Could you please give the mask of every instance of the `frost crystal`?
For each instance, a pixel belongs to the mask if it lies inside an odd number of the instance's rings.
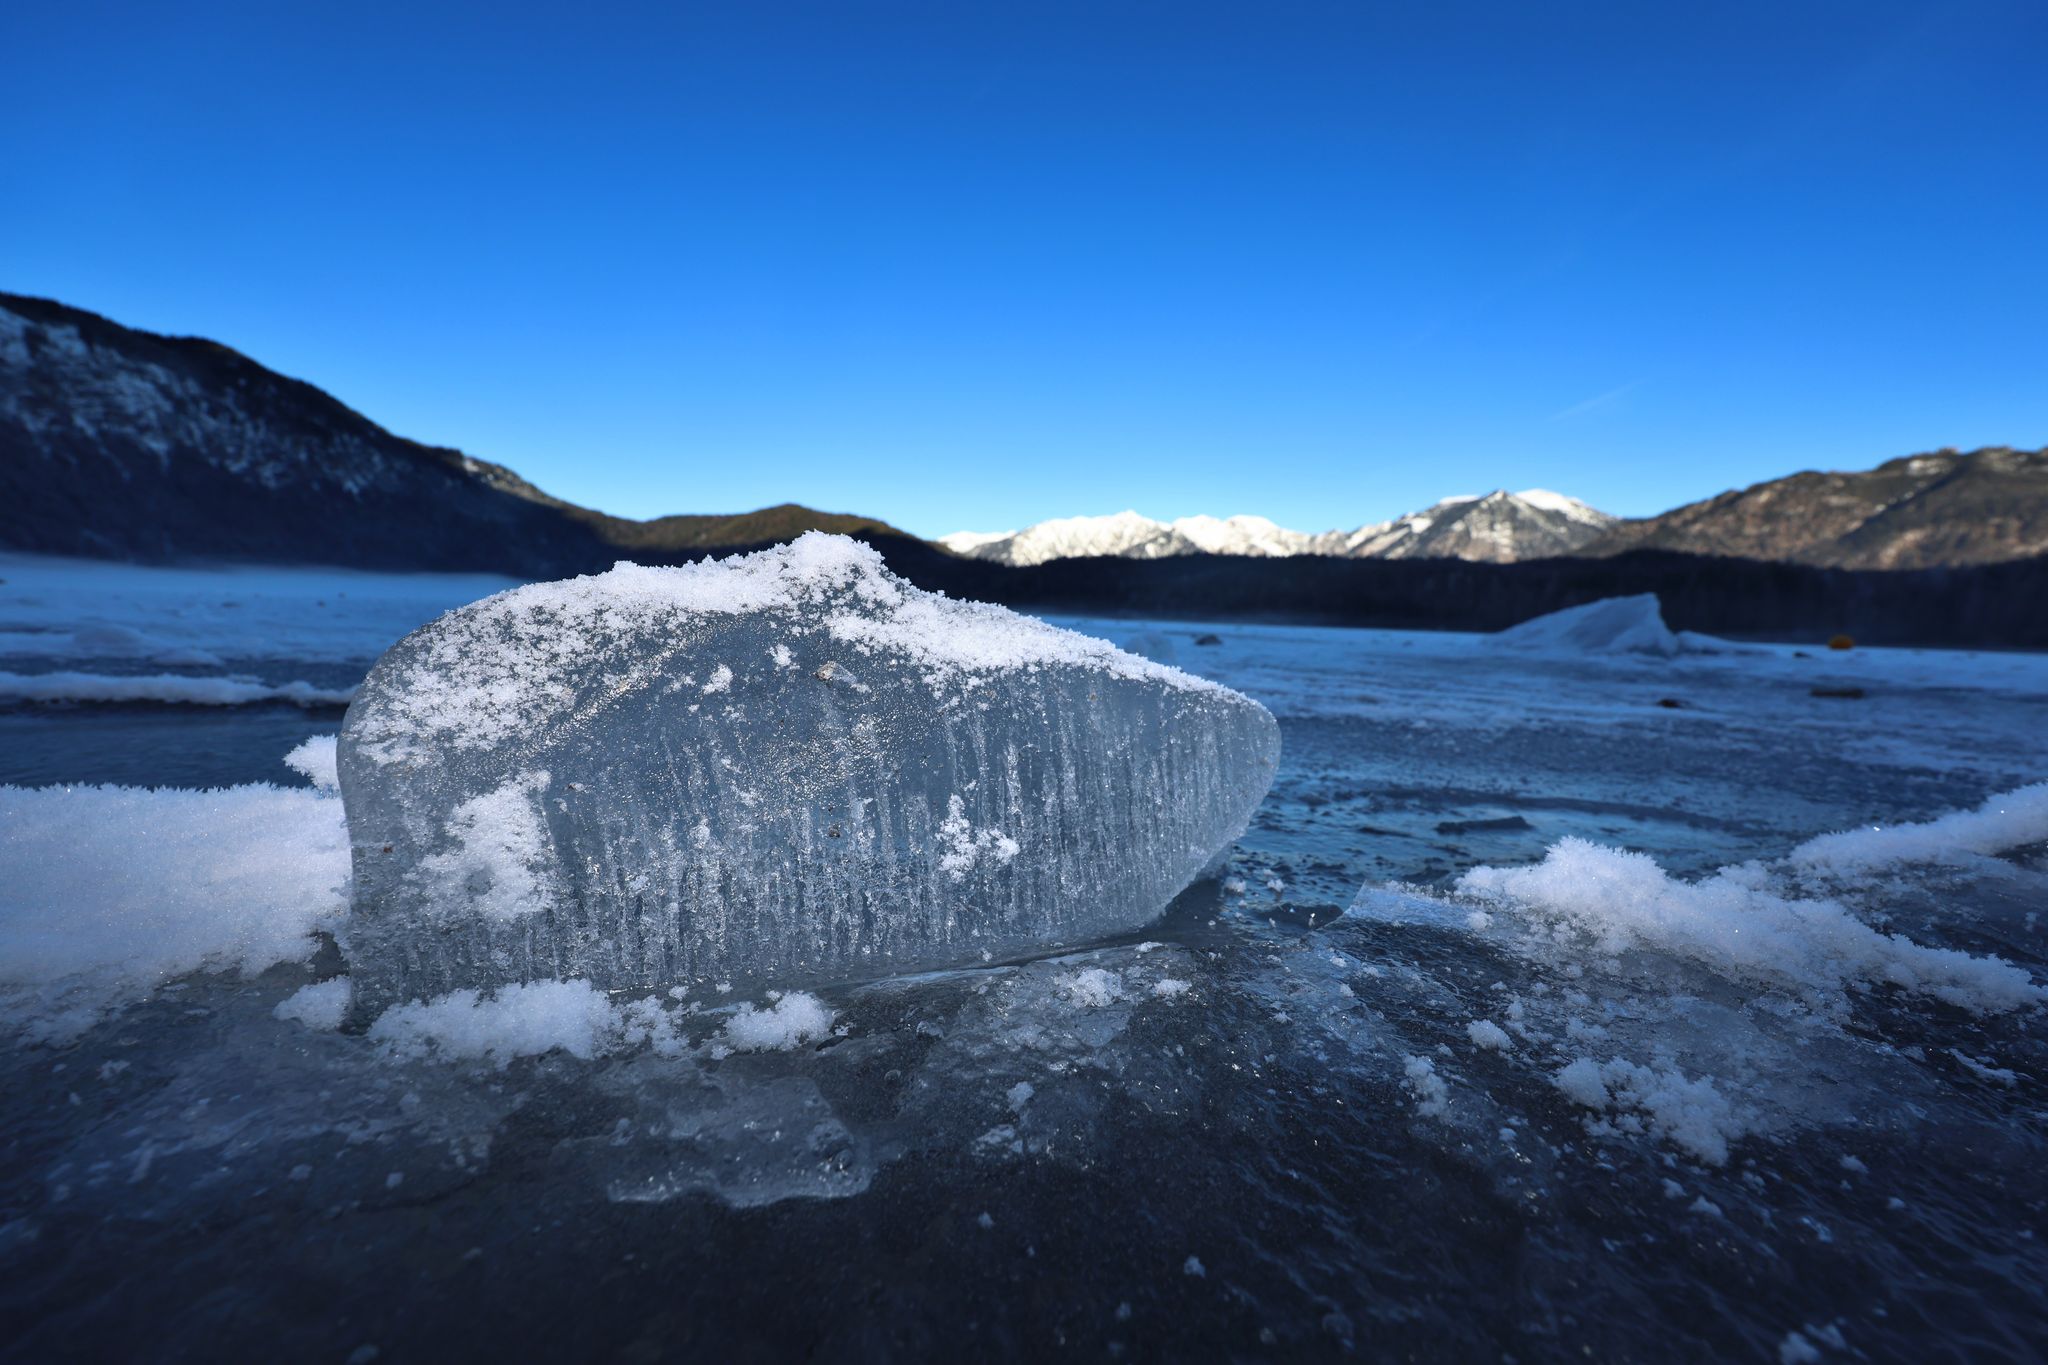
[[[504,983],[580,977],[605,990],[730,981],[821,982],[966,962],[1129,930],[1149,920],[1242,830],[1272,777],[1279,736],[1270,714],[1238,693],[1003,609],[922,593],[888,573],[872,549],[816,533],[762,554],[665,570],[623,564],[608,574],[515,589],[453,612],[406,638],[373,669],[347,719],[337,752],[356,875],[347,945],[359,1010]]]

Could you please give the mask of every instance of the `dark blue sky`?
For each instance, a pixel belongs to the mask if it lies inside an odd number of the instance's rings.
[[[875,513],[926,535],[1133,506],[1152,515],[1257,512],[1309,530],[1372,521],[1453,493],[1540,484],[1634,515],[1801,467],[1857,467],[1940,444],[2048,444],[2048,5],[2017,3],[1522,4],[864,3],[613,6],[274,4],[17,4],[0,21],[12,94],[0,141],[0,287],[57,297],[151,329],[209,335],[325,388],[395,430],[507,463],[557,494],[624,514],[738,510],[783,500]]]

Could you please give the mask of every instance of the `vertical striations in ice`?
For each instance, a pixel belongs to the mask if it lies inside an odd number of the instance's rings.
[[[337,750],[355,873],[347,948],[362,1009],[499,982],[581,977],[611,989],[750,980],[820,981],[955,964],[1132,929],[1152,918],[1242,831],[1272,778],[1280,741],[1272,716],[1243,695],[1000,608],[923,593],[889,573],[871,548],[816,533],[760,554],[678,568],[617,567],[610,573],[516,589],[452,612],[402,640],[375,666],[350,711]]]

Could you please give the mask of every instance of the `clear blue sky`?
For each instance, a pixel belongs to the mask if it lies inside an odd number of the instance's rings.
[[[1309,530],[1373,521],[1454,493],[1540,484],[1634,515],[1802,467],[1862,467],[1921,448],[2048,441],[2048,7],[2039,0],[1725,4],[1048,3],[535,5],[66,3],[6,6],[9,114],[0,124],[0,288],[53,296],[150,329],[208,335],[320,385],[394,430],[509,464],[555,493],[625,515],[738,510],[785,500],[876,514],[923,535],[1134,507],[1156,516],[1254,511]]]

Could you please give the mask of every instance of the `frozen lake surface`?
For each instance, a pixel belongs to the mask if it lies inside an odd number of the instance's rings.
[[[141,570],[0,562],[0,814],[0,1353],[18,1359],[382,1358],[928,1357],[2033,1360],[2048,1352],[2048,1050],[2041,1041],[2048,828],[2047,658],[1773,646],[1666,657],[1514,650],[1471,636],[1063,620],[1258,697],[1282,724],[1280,776],[1226,869],[1137,935],[987,967],[782,996],[614,999],[570,986],[444,1003],[337,1033],[336,956],[316,936],[346,904],[339,802],[281,763],[286,749],[339,727],[333,704],[396,635],[500,582]]]

